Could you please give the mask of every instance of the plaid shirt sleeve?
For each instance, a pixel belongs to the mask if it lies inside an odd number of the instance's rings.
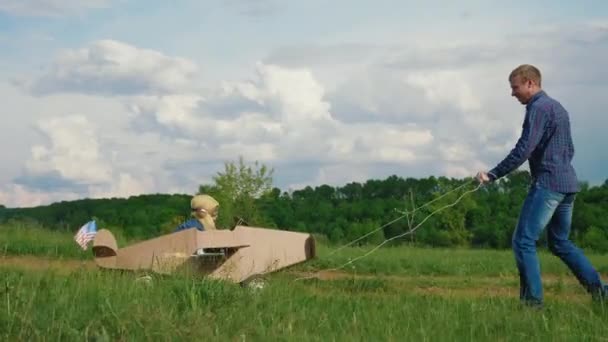
[[[498,179],[508,174],[517,168],[530,158],[531,155],[543,137],[549,114],[540,108],[532,107],[526,111],[525,118],[522,127],[522,133],[515,146],[511,151],[496,167],[489,171],[489,175],[492,180]]]

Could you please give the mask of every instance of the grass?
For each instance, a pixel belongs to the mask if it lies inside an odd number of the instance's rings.
[[[25,223],[16,222],[11,224],[0,224],[0,256],[17,255],[32,255],[44,257],[92,260],[93,257],[89,250],[85,252],[78,246],[74,240],[74,236],[77,232],[51,230]],[[118,242],[119,246],[124,246],[127,242],[118,231],[113,231]]]
[[[172,340],[280,340],[326,341],[413,340],[429,341],[446,340],[593,340],[608,335],[608,310],[601,306],[569,301],[554,301],[543,311],[521,308],[513,298],[499,296],[477,297],[448,297],[396,289],[381,280],[296,281],[284,274],[275,275],[265,288],[255,291],[232,284],[204,279],[154,276],[150,283],[138,281],[135,274],[94,271],[59,274],[52,272],[32,272],[2,267],[0,276],[3,280],[0,310],[0,337],[7,340]]]
[[[84,254],[73,238],[74,233],[62,231],[53,231],[39,227],[33,227],[17,223],[9,225],[5,224],[0,224],[0,255],[34,255],[48,257],[77,258],[80,259],[93,259],[90,253]]]
[[[383,275],[426,275],[430,276],[445,275],[507,276],[516,274],[512,253],[508,250],[458,249],[406,247],[383,247],[368,256],[343,267],[346,263],[370,251],[375,246],[345,248],[332,255],[336,248],[318,243],[318,258],[294,269],[306,272],[313,272],[319,269],[339,268],[342,272]],[[0,225],[0,256],[21,255],[30,255],[51,258],[61,258],[87,260],[93,260],[90,250],[84,251],[73,241],[73,232],[53,231],[38,227]],[[539,255],[542,265],[543,272],[561,275],[569,275],[569,271],[559,260],[544,249],[539,249]],[[608,274],[608,254],[589,254],[590,259],[600,272]],[[134,241],[127,241],[119,234],[117,238],[119,246],[125,246]]]
[[[0,230],[6,262],[0,264],[0,340],[20,341],[73,340],[114,341],[149,340],[169,341],[188,340],[249,341],[400,341],[404,340],[435,341],[471,340],[526,341],[560,341],[601,340],[608,336],[608,307],[593,302],[557,258],[541,251],[547,308],[540,311],[521,307],[517,301],[518,280],[511,251],[404,248],[384,248],[337,272],[325,272],[325,278],[299,279],[301,275],[338,266],[366,252],[370,248],[349,248],[330,256],[331,248],[321,245],[318,259],[269,276],[263,289],[255,290],[234,284],[197,277],[150,275],[149,281],[139,277],[143,274],[102,270],[90,265],[90,251],[82,252],[73,241],[71,234],[13,228]],[[608,257],[594,253],[590,258],[601,270],[606,270]]]
[[[422,275],[435,276],[444,275],[465,276],[469,275],[482,276],[494,276],[517,275],[514,259],[511,250],[467,249],[401,247],[383,247],[365,257],[346,265],[350,261],[363,255],[370,251],[374,246],[367,247],[345,248],[332,255],[332,249],[326,246],[319,246],[319,257],[299,268],[303,270],[327,269],[338,268],[343,272],[383,275]],[[538,252],[543,272],[559,275],[570,275],[569,271],[561,261],[546,250],[541,248]],[[598,254],[589,254],[588,257],[601,273],[608,273],[608,255]]]

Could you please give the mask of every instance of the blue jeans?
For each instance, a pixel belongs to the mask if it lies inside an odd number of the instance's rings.
[[[527,304],[543,304],[543,293],[539,262],[536,250],[536,243],[545,227],[547,228],[547,239],[550,251],[565,263],[584,287],[591,293],[603,288],[599,275],[580,249],[575,246],[569,238],[571,229],[572,217],[575,194],[566,194],[551,191],[534,183],[530,189],[522,207],[517,227],[512,237],[512,246],[520,278],[520,299]]]

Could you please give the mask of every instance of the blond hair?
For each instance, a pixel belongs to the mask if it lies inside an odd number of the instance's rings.
[[[203,226],[205,230],[215,230],[216,228],[213,216],[211,216],[213,211],[217,210],[219,207],[219,202],[212,197],[208,195],[195,195],[191,200],[191,205],[192,215],[196,217],[200,221]]]
[[[522,64],[516,68],[510,73],[509,77],[509,81],[512,81],[514,78],[519,76],[522,82],[526,82],[530,80],[535,82],[540,88],[541,84],[541,74],[540,70],[536,67],[532,65],[528,64]]]

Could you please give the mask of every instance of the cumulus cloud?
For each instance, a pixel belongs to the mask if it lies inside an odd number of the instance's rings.
[[[0,187],[0,204],[10,207],[32,207],[42,205],[46,205],[53,202],[75,200],[82,197],[83,195],[75,192],[53,191],[48,191],[44,189],[32,189],[20,184],[7,184]]]
[[[427,101],[431,102],[436,107],[442,107],[452,105],[458,110],[464,112],[479,110],[481,106],[479,98],[474,94],[473,90],[467,83],[462,81],[466,78],[457,71],[437,71],[435,72],[415,72],[408,74],[405,81],[412,86],[417,87],[423,90]]]
[[[15,15],[22,16],[36,16],[55,17],[68,15],[81,12],[92,9],[104,8],[110,5],[111,0],[4,0],[0,2],[0,12],[4,12]]]
[[[496,136],[506,136],[504,121],[498,116],[505,111],[500,110],[496,113],[492,103],[487,101],[485,93],[479,91],[477,74],[462,69],[446,70],[427,69],[413,70],[388,70],[375,66],[366,66],[365,71],[346,81],[329,96],[331,103],[336,103],[335,111],[331,113],[347,124],[346,128],[352,132],[354,127],[367,127],[376,132],[377,145],[383,152],[379,154],[372,154],[375,158],[364,155],[371,162],[395,162],[408,163],[431,174],[443,174],[463,176],[473,174],[478,166],[488,167],[479,161],[485,158],[480,147],[495,141]],[[413,138],[407,134],[410,129],[417,133],[418,138]],[[406,141],[421,141],[425,143],[410,146]],[[401,136],[390,132],[402,132]],[[511,138],[511,130],[507,136]],[[391,136],[396,138],[387,140]]]
[[[341,121],[347,123],[368,123],[381,122],[389,124],[400,124],[414,122],[422,122],[435,119],[439,113],[435,107],[428,101],[420,101],[425,95],[425,90],[413,84],[408,83],[402,74],[390,72],[373,67],[363,67],[361,71],[354,74],[333,91],[327,94],[327,98],[332,104],[332,114]]]
[[[341,178],[345,181],[359,172],[355,170],[370,170],[379,175],[381,167],[367,167],[371,165],[394,165],[394,171],[405,165],[413,167],[429,160],[434,137],[430,129],[409,123],[365,122],[354,122],[335,118],[325,88],[307,68],[292,68],[260,63],[249,80],[226,81],[213,90],[202,94],[137,97],[130,98],[128,106],[134,116],[133,124],[140,128],[142,132],[152,132],[184,141],[194,152],[188,160],[175,160],[166,166],[177,172],[198,167],[221,167],[222,161],[235,160],[240,154],[248,160],[257,160],[265,162],[289,173],[284,175],[277,174],[279,186],[292,186],[303,181],[311,182]],[[352,171],[329,176],[331,172],[342,168]]]
[[[211,101],[200,95],[184,96],[142,97],[134,98],[130,108],[136,115],[153,119],[156,124],[174,131],[176,136],[198,138],[210,148],[221,151],[222,145],[232,144],[236,141],[252,146],[258,144],[268,155],[268,142],[278,143],[279,138],[284,143],[300,143],[326,131],[336,124],[329,111],[329,104],[322,99],[324,92],[323,88],[307,70],[291,70],[268,65],[258,65],[255,81],[226,82],[213,92]]]
[[[511,35],[500,41],[459,41],[429,44],[409,44],[397,45],[361,44],[357,50],[366,52],[355,53],[347,48],[343,50],[330,46],[295,47],[291,50],[284,47],[269,58],[277,65],[300,67],[309,63],[311,72],[316,75],[326,75],[329,68],[335,65],[342,73],[332,75],[333,88],[325,97],[332,107],[331,113],[333,117],[345,123],[369,124],[384,124],[383,132],[408,124],[429,132],[433,139],[426,145],[403,150],[414,150],[416,155],[423,155],[436,162],[422,166],[423,159],[417,158],[416,168],[426,168],[427,173],[442,174],[460,177],[474,174],[477,170],[491,167],[509,152],[520,134],[524,109],[510,97],[507,80],[508,73],[519,63],[539,64],[545,76],[544,84],[550,95],[554,95],[572,110],[574,132],[594,130],[591,123],[598,121],[598,111],[594,111],[595,105],[583,105],[584,100],[572,97],[573,91],[586,93],[589,102],[608,87],[606,70],[590,67],[601,65],[600,59],[608,47],[608,31],[604,22],[587,25],[541,30],[534,33]],[[334,62],[329,67],[316,56],[323,56],[324,52],[334,60],[343,60],[349,67]],[[590,150],[578,148],[579,165],[583,164]],[[339,146],[346,151],[349,144],[342,142]],[[407,160],[405,152],[402,160]]]
[[[372,45],[374,52],[350,53],[358,49],[354,44],[341,60],[339,48],[331,48],[330,62],[320,60],[324,48],[316,47],[309,55],[301,47],[293,55],[284,47],[270,59],[259,63],[251,73],[235,80],[226,80],[209,89],[194,90],[195,75],[196,65],[187,61],[188,68],[174,67],[179,59],[114,41],[96,53],[93,46],[68,52],[78,57],[56,60],[49,72],[32,84],[37,90],[85,92],[96,95],[127,95],[108,99],[126,104],[121,126],[109,132],[95,128],[105,120],[92,116],[67,118],[63,121],[44,120],[39,128],[48,141],[33,147],[24,174],[13,188],[0,188],[0,199],[34,201],[38,193],[69,197],[74,193],[89,196],[110,196],[153,191],[192,191],[196,185],[206,183],[227,162],[243,155],[246,160],[260,160],[275,168],[276,185],[283,188],[329,183],[337,185],[395,174],[416,177],[435,175],[466,177],[493,166],[512,148],[521,131],[524,108],[511,98],[506,77],[515,65],[525,62],[538,64],[544,72],[545,87],[571,110],[577,148],[576,162],[600,174],[606,159],[594,146],[602,145],[600,129],[608,123],[601,113],[606,104],[604,94],[608,85],[602,78],[603,69],[595,69],[608,46],[607,26],[594,25],[569,34],[563,30],[540,32],[535,35],[510,37],[498,43],[478,42],[426,46]],[[145,54],[151,62],[139,65],[125,56]],[[177,75],[167,83],[160,69]],[[71,165],[92,164],[94,169],[75,169]],[[584,180],[591,173],[583,171],[579,173]],[[605,175],[593,174],[603,182]],[[114,54],[114,50],[132,52]]]
[[[13,189],[21,199],[40,191],[71,196],[75,194],[88,197],[123,196],[142,193],[150,190],[151,183],[148,177],[136,177],[113,167],[112,156],[108,155],[108,151],[103,149],[96,126],[83,115],[73,115],[42,120],[38,124],[38,129],[48,143],[32,146],[30,158],[25,163],[24,173],[14,181],[19,186]]]
[[[149,176],[138,178],[128,173],[120,172],[113,180],[113,181],[103,185],[92,185],[89,189],[88,193],[90,197],[97,198],[122,197],[127,197],[153,191],[154,182],[150,178]]]
[[[68,116],[70,117],[55,118],[41,121],[37,127],[48,140],[50,146],[42,145],[34,145],[31,150],[31,157],[26,163],[26,171],[32,175],[44,175],[53,171],[58,177],[80,183],[99,183],[108,182],[111,178],[111,170],[105,161],[101,153],[94,126],[83,116]]]
[[[330,148],[327,152],[330,160],[346,162],[385,162],[408,163],[422,160],[428,157],[419,152],[424,150],[428,145],[433,143],[434,138],[432,133],[428,130],[404,125],[390,125],[379,123],[369,123],[367,124],[342,124],[334,136],[326,138],[330,141]]]
[[[66,50],[57,56],[50,68],[44,75],[30,82],[29,89],[33,94],[42,95],[67,92],[104,95],[163,94],[181,92],[191,87],[198,71],[197,65],[193,62],[183,58],[167,56],[157,51],[135,47],[126,43],[112,40],[99,40],[84,48]]]
[[[249,81],[226,82],[209,95],[185,97],[138,98],[131,108],[139,117],[153,120],[156,125],[148,124],[150,128],[166,132],[168,128],[176,135],[201,141],[201,145],[210,155],[233,159],[238,154],[264,161],[288,160],[293,161],[305,161],[360,160],[365,157],[369,162],[393,160],[408,162],[421,158],[414,150],[417,146],[429,144],[433,139],[430,131],[413,126],[367,125],[340,121],[333,117],[330,104],[325,98],[325,88],[317,81],[309,70],[279,67],[274,65],[258,64],[256,71],[256,77]]]

